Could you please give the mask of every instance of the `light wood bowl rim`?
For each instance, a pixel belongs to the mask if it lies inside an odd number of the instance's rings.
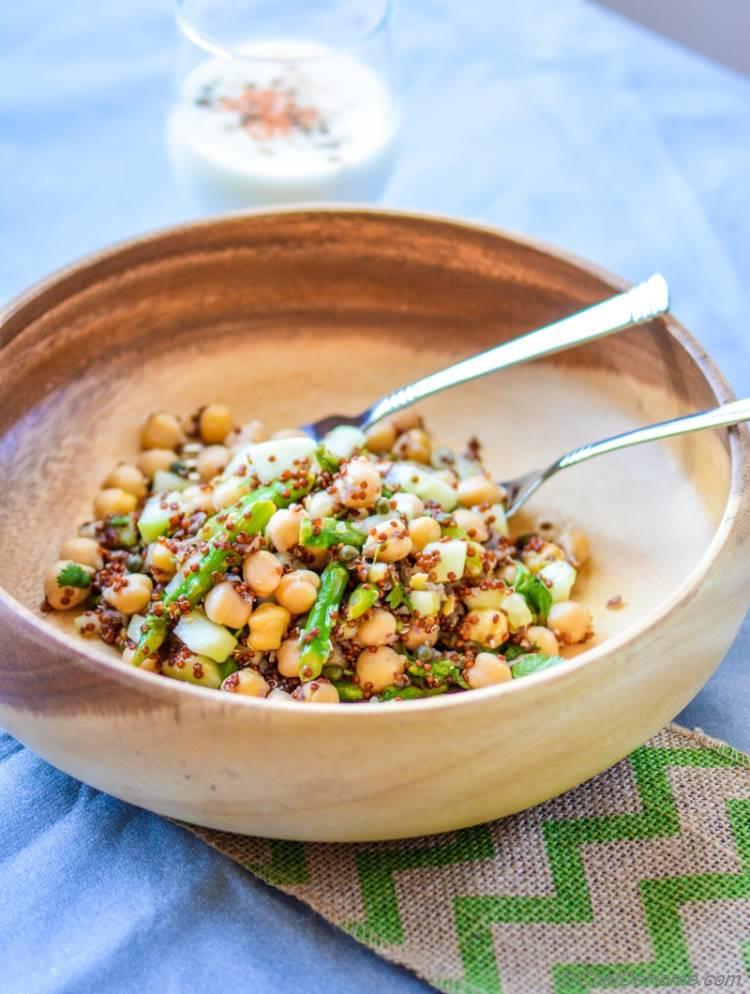
[[[416,714],[423,711],[426,721],[438,709],[467,707],[480,695],[482,699],[508,694],[524,695],[538,686],[574,680],[581,668],[593,666],[661,624],[678,606],[689,600],[706,576],[725,555],[732,555],[731,541],[744,530],[738,524],[741,509],[750,510],[750,493],[743,491],[742,480],[750,465],[750,429],[744,424],[729,429],[730,487],[727,502],[710,543],[698,562],[668,598],[637,623],[557,667],[497,686],[424,699],[399,702],[399,708]],[[92,252],[38,280],[8,302],[0,312],[0,328],[54,286],[120,254],[186,233],[209,228],[240,226],[244,220],[285,215],[321,214],[391,218],[499,237],[563,261],[610,285],[616,292],[632,285],[600,266],[545,241],[506,228],[440,214],[361,205],[293,204],[271,209],[257,208],[160,228]],[[0,585],[0,601],[24,624],[55,644],[60,652],[73,653],[88,670],[107,675],[153,698],[156,703],[176,703],[183,695],[206,708],[231,706],[253,710],[268,707],[294,715],[301,721],[330,720],[336,716],[346,721],[354,709],[362,720],[375,721],[384,711],[378,706],[345,707],[338,704],[319,704],[312,708],[300,707],[298,703],[221,694],[175,680],[157,679],[89,647],[87,641],[48,624]],[[660,319],[666,330],[695,362],[720,404],[736,399],[729,383],[700,343],[670,312]]]

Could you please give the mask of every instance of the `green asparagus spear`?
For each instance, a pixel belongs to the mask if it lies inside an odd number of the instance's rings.
[[[314,521],[310,519],[303,519],[300,530],[300,545],[310,548],[329,548],[335,545],[348,545],[360,548],[364,545],[367,536],[364,532],[345,521],[330,517],[326,517]]]
[[[349,577],[347,569],[337,562],[330,562],[321,575],[321,581],[316,600],[308,616],[307,623],[300,636],[300,651],[299,668],[300,677],[304,682],[314,679],[319,676],[332,651],[331,633]]]
[[[359,586],[354,590],[349,598],[346,611],[346,616],[347,620],[355,620],[359,618],[376,603],[379,595],[378,589],[373,585],[365,584]]]
[[[339,699],[343,702],[356,702],[364,700],[364,693],[361,687],[352,683],[344,681],[334,681],[334,685],[338,691]]]
[[[409,685],[401,688],[394,686],[388,687],[378,693],[377,697],[382,701],[391,701],[395,699],[402,699],[407,700],[439,695],[447,692],[449,688],[448,684],[442,684],[437,687],[431,688],[424,688],[413,685]]]
[[[454,663],[450,659],[438,657],[425,662],[418,660],[407,664],[407,672],[413,677],[421,681],[438,681],[440,686],[456,685],[467,689],[467,684],[463,676],[462,667]]]
[[[307,481],[302,484],[278,480],[266,486],[260,487],[242,497],[234,504],[210,518],[205,522],[198,536],[201,540],[207,541],[224,526],[226,515],[235,514],[242,511],[256,502],[269,500],[273,502],[276,508],[285,508],[298,501],[309,493],[314,484],[314,478],[311,474]]]
[[[213,575],[224,571],[231,552],[225,546],[233,541],[240,533],[253,534],[262,531],[277,509],[274,501],[263,499],[245,505],[237,511],[240,501],[226,510],[226,518],[221,528],[215,531],[208,548],[198,564],[198,570],[188,572],[165,596],[162,602],[164,610],[162,615],[149,614],[142,626],[141,635],[132,660],[134,666],[140,666],[144,660],[157,651],[167,637],[169,626],[169,615],[165,608],[185,598],[191,606],[196,606],[202,598],[214,585]]]

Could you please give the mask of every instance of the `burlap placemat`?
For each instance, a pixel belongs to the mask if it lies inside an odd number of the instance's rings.
[[[302,901],[384,957],[406,966],[441,991],[457,994],[573,994],[606,990],[669,992],[714,987],[750,994],[750,757],[706,736],[672,724],[616,767],[560,797],[510,818],[445,835],[398,842],[366,844],[321,844],[278,842],[185,826],[256,875]]]

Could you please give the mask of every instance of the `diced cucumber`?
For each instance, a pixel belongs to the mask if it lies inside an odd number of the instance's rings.
[[[181,666],[171,662],[162,663],[162,673],[169,677],[206,687],[218,689],[223,679],[224,669],[222,665],[208,657],[196,654],[184,660],[180,659]]]
[[[180,475],[167,470],[157,469],[154,475],[152,488],[154,493],[162,493],[170,491],[174,491],[179,492],[191,486],[191,481]]]
[[[181,617],[174,630],[176,636],[193,652],[199,655],[206,656],[220,663],[224,662],[232,652],[237,643],[236,637],[227,629],[210,621],[202,611],[195,610]]]
[[[479,543],[469,540],[467,543],[467,551],[464,575],[468,577],[472,577],[476,578],[482,574],[484,569],[483,548]]]
[[[533,623],[533,615],[524,597],[521,594],[515,593],[504,596],[500,604],[500,608],[507,616],[511,632],[514,632]]]
[[[180,503],[180,494],[174,491],[166,494],[155,494],[148,499],[138,519],[138,529],[142,538],[145,543],[151,543],[168,531],[170,520],[175,513],[174,509],[169,506],[175,502]]]
[[[538,574],[548,587],[554,603],[568,600],[577,577],[577,572],[571,564],[564,560],[552,561],[543,567]]]
[[[495,589],[483,590],[476,588],[471,594],[463,597],[463,601],[469,609],[484,610],[499,610],[503,600],[507,595],[502,589]]]
[[[509,539],[510,533],[504,506],[501,504],[497,503],[492,505],[488,512],[482,514],[483,518],[487,522],[489,530],[494,534]]]
[[[272,440],[256,444],[251,451],[252,464],[256,474],[262,483],[267,484],[278,478],[281,474],[287,471],[296,471],[300,460],[309,459],[314,469],[315,461],[311,458],[317,446],[313,439],[305,437],[296,437]]]
[[[127,630],[127,638],[137,644],[141,635],[141,628],[145,620],[145,616],[138,614],[134,614],[131,618]]]
[[[455,581],[463,578],[466,561],[467,542],[459,539],[448,539],[450,540],[429,543],[423,551],[427,555],[434,553],[439,553],[439,562],[430,571],[435,577],[438,582]]]
[[[237,448],[221,475],[222,480],[235,476],[244,466],[246,474],[248,466],[252,465],[252,451],[255,447],[256,443],[247,443]]]
[[[431,472],[413,463],[400,462],[392,465],[387,477],[388,482],[398,484],[404,491],[414,494],[424,500],[435,500],[445,511],[453,510],[457,503],[457,491],[446,482]]]
[[[324,435],[323,446],[334,456],[339,459],[348,459],[355,450],[363,448],[365,444],[365,434],[360,429],[353,426],[341,425]]]
[[[411,589],[408,594],[409,602],[414,612],[418,613],[420,617],[432,617],[438,613],[440,606],[440,598],[437,592],[428,590],[415,590]]]
[[[348,621],[353,621],[357,619],[367,612],[378,600],[379,592],[377,586],[359,585],[352,593],[349,599],[346,610],[346,617]]]
[[[396,503],[395,512],[410,520],[422,514],[424,509],[420,499],[416,494],[405,492],[397,492],[390,499],[391,504]]]

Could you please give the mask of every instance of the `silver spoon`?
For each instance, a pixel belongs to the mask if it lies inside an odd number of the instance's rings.
[[[734,401],[718,407],[647,426],[578,447],[562,456],[545,469],[534,471],[501,484],[507,492],[508,504],[506,514],[509,517],[517,512],[539,488],[545,482],[562,470],[577,465],[594,457],[643,443],[650,442],[709,428],[715,428],[734,425],[750,419],[750,398]]]
[[[303,430],[317,440],[334,428],[344,424],[365,430],[383,418],[428,396],[487,374],[584,343],[648,321],[666,312],[669,306],[669,292],[666,280],[658,273],[625,292],[614,296],[575,314],[514,339],[427,376],[411,384],[399,388],[378,401],[358,416],[332,415],[305,426]]]

